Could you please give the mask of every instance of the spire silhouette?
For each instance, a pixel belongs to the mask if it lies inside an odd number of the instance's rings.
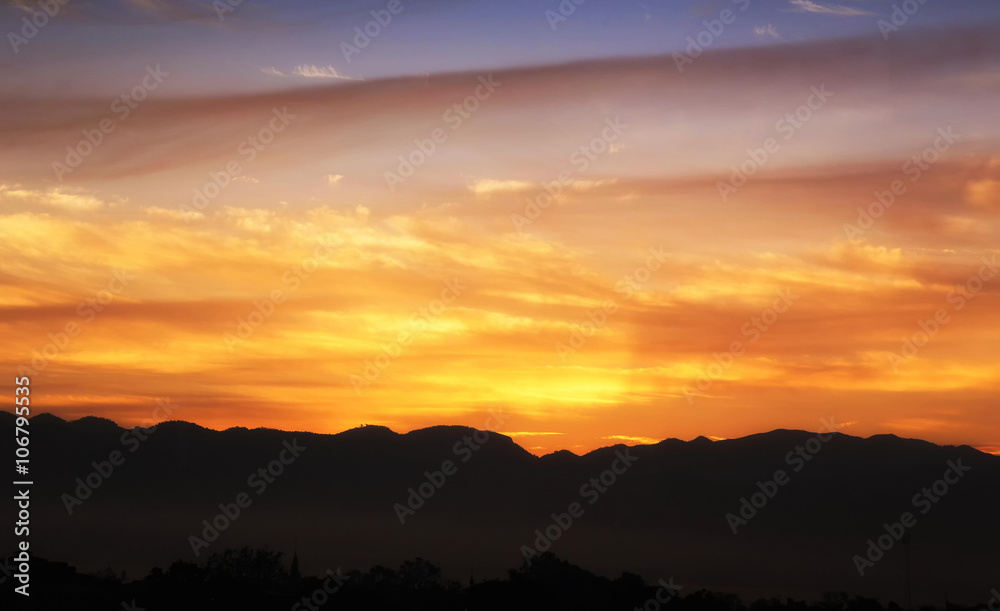
[[[293,556],[291,561],[290,574],[290,578],[295,582],[301,581],[301,575],[299,567],[299,563],[297,553],[297,538],[294,543],[293,552]]]

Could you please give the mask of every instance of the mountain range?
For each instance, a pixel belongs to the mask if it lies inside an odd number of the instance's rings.
[[[30,419],[31,547],[36,554],[92,571],[108,567],[138,577],[178,559],[197,563],[228,548],[268,546],[297,556],[304,572],[388,566],[419,556],[433,561],[455,580],[494,578],[545,551],[612,577],[627,571],[648,580],[669,579],[686,587],[724,590],[749,597],[790,596],[817,599],[823,592],[838,591],[902,602],[908,540],[914,603],[981,602],[1000,584],[1000,458],[966,446],[943,446],[886,434],[863,438],[837,433],[780,430],[724,441],[667,439],[651,445],[605,447],[580,456],[566,451],[535,457],[504,434],[457,426],[438,426],[400,434],[382,426],[365,426],[334,435],[236,427],[220,432],[182,421],[162,422],[152,430],[126,429],[97,416],[68,421],[45,413]],[[13,438],[14,415],[0,411],[0,437]],[[0,549],[14,549],[13,529],[3,528]],[[6,493],[18,494],[9,481]]]

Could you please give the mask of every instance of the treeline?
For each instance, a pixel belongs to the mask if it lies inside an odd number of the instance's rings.
[[[894,603],[883,605],[877,600],[832,593],[825,594],[819,602],[771,599],[745,604],[735,595],[701,590],[691,591],[669,578],[649,584],[641,576],[627,573],[613,580],[598,576],[547,553],[520,567],[509,571],[507,579],[460,583],[443,579],[440,568],[423,559],[408,560],[395,569],[376,565],[367,572],[330,570],[319,576],[300,577],[295,561],[286,567],[282,553],[264,549],[245,548],[213,554],[203,565],[178,560],[165,569],[157,567],[141,580],[130,580],[110,569],[86,576],[66,564],[35,558],[32,564],[32,592],[30,604],[6,586],[1,597],[3,609],[158,611],[165,610],[315,611],[319,609],[357,610],[524,611],[658,611],[663,608],[672,611],[903,611]],[[964,611],[961,607],[951,605],[948,611]]]

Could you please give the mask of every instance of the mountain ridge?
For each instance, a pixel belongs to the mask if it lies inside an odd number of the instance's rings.
[[[580,455],[564,447],[545,454],[535,454],[501,431],[478,429],[466,425],[444,424],[423,427],[400,433],[387,426],[366,424],[334,433],[323,433],[305,430],[294,430],[257,427],[232,426],[225,429],[214,429],[184,420],[163,420],[155,426],[192,428],[217,433],[268,432],[350,438],[365,435],[381,435],[383,439],[431,436],[446,432],[467,431],[471,433],[476,431],[485,432],[504,438],[529,454],[538,458],[569,455],[579,458],[610,449],[621,447],[659,447],[677,443],[693,446],[707,446],[737,442],[749,443],[758,439],[772,440],[778,437],[827,434],[865,441],[881,441],[920,444],[925,444],[939,448],[968,449],[1000,460],[1000,456],[981,450],[970,444],[941,444],[920,438],[904,437],[890,433],[877,433],[865,437],[838,432],[824,432],[779,428],[738,437],[713,440],[702,434],[690,440],[669,437],[653,443],[629,445],[621,442],[596,448]],[[42,412],[28,418],[34,424],[41,418],[40,424],[97,427],[106,427],[110,424],[123,433],[129,429],[108,418],[90,415],[68,420],[47,412]],[[11,411],[0,410],[0,418],[13,422],[16,417]]]
[[[335,434],[230,427],[222,432],[179,420],[159,423],[154,430],[126,429],[99,417],[68,421],[39,414],[31,424],[32,548],[42,556],[66,561],[87,571],[111,566],[134,573],[177,560],[202,562],[190,542],[216,520],[226,526],[203,554],[246,545],[289,547],[296,540],[302,565],[317,567],[391,565],[413,556],[431,559],[453,576],[466,573],[471,563],[484,579],[520,564],[524,547],[547,547],[569,561],[602,573],[625,570],[758,597],[801,592],[845,591],[885,598],[898,594],[901,554],[896,548],[862,577],[852,561],[906,511],[918,516],[914,537],[914,579],[924,600],[941,600],[946,591],[973,601],[990,588],[999,568],[994,542],[999,540],[1000,458],[967,446],[947,446],[879,434],[867,438],[784,429],[719,441],[666,439],[655,444],[605,446],[579,456],[567,450],[536,457],[504,434],[445,424],[400,434],[381,426],[360,427]],[[970,469],[922,514],[919,495],[940,481],[953,463]],[[242,494],[252,499],[235,520],[217,517]],[[569,527],[553,532],[554,516],[568,515],[573,504],[582,510]],[[0,438],[12,439],[14,416],[0,416]],[[12,528],[0,532],[0,547],[13,545]],[[0,485],[11,496],[17,494],[9,481]],[[742,516],[737,529],[729,516]]]

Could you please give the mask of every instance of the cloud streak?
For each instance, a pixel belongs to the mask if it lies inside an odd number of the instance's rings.
[[[866,16],[875,15],[872,12],[842,5],[814,2],[810,0],[789,0],[790,5],[794,7],[796,11],[841,16]]]
[[[337,70],[331,66],[324,67],[313,65],[298,65],[292,70],[292,74],[307,78],[327,78],[349,80],[356,80],[349,77],[339,74]]]

